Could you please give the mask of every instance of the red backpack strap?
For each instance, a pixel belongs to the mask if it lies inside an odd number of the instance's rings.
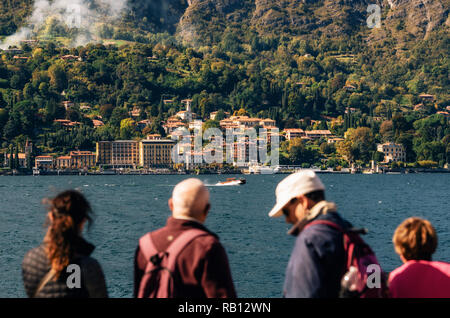
[[[142,277],[138,293],[138,298],[143,298],[145,291],[145,286],[147,285],[148,279],[147,275],[149,274],[154,267],[154,264],[150,260],[150,258],[158,253],[156,248],[151,237],[151,233],[147,233],[147,234],[141,237],[139,241],[139,248],[147,262],[144,273],[144,277]]]
[[[208,235],[208,233],[202,230],[198,229],[190,229],[185,231],[181,234],[173,241],[165,252],[163,252],[165,256],[162,261],[161,265],[164,269],[161,273],[161,278],[159,281],[159,286],[156,297],[159,298],[165,298],[174,297],[174,281],[172,275],[175,271],[176,267],[176,263],[178,256],[184,248],[196,238],[204,235]]]
[[[177,237],[173,243],[171,243],[167,250],[168,257],[168,261],[167,268],[172,272],[175,270],[176,260],[181,251],[190,243],[199,236],[208,235],[208,233],[203,230],[197,229],[190,229],[185,231]]]
[[[151,256],[152,256],[158,253],[157,249],[156,248],[151,237],[151,233],[147,233],[147,234],[141,237],[139,241],[139,244],[140,250],[143,254],[146,260],[149,261]]]
[[[316,220],[307,224],[303,229],[304,230],[309,227],[313,225],[320,224],[328,225],[329,226],[334,228],[343,233],[345,233],[345,231],[337,224],[333,222],[325,220]]]

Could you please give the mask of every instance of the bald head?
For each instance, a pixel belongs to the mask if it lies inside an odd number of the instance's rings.
[[[172,195],[172,197],[169,201],[169,206],[171,209],[174,217],[189,217],[194,218],[203,223],[206,218],[206,213],[208,209],[209,199],[209,192],[200,179],[191,178],[181,182],[175,186]]]

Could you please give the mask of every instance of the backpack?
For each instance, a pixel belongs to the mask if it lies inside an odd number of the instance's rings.
[[[325,220],[317,220],[309,223],[304,228],[317,224],[322,224],[327,225],[337,230],[343,234],[343,241],[346,258],[346,264],[344,272],[342,276],[341,289],[339,297],[344,298],[384,298],[388,297],[388,291],[386,275],[382,270],[373,251],[368,244],[363,241],[359,234],[367,234],[367,229],[345,229],[333,222]],[[373,271],[371,265],[376,265],[380,271],[380,275],[379,280],[380,286],[370,288],[368,284],[368,279]]]
[[[176,260],[181,251],[191,242],[196,238],[208,234],[207,232],[197,229],[189,229],[180,234],[169,246],[166,251],[160,252],[157,250],[149,233],[142,237],[139,242],[139,246],[141,251],[148,262],[145,271],[145,273],[141,280],[138,294],[138,298],[174,298],[176,295],[174,275],[176,267]]]

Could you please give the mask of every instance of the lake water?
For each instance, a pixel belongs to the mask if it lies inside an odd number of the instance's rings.
[[[133,283],[133,256],[139,236],[164,225],[169,214],[167,203],[174,185],[188,176],[49,176],[25,177],[0,177],[0,297],[25,297],[21,276],[21,264],[24,254],[30,249],[40,244],[45,233],[44,224],[46,211],[41,203],[41,198],[53,196],[59,191],[74,188],[81,189],[94,206],[95,223],[85,237],[97,246],[93,256],[99,260],[105,273],[110,297],[132,297]],[[281,297],[284,273],[295,238],[285,234],[289,227],[282,218],[270,219],[267,214],[275,202],[274,192],[277,184],[286,175],[247,175],[247,186],[221,187],[210,186],[212,209],[206,224],[208,228],[218,234],[229,256],[232,273],[239,297]],[[431,221],[438,233],[439,244],[434,260],[450,261],[450,225],[449,204],[450,174],[408,174],[402,175],[320,175],[327,188],[327,199],[338,204],[339,212],[356,226],[366,226],[370,231],[364,238],[373,248],[384,270],[389,272],[402,264],[395,252],[391,241],[394,230],[405,218],[412,216],[424,217]],[[211,185],[230,176],[206,175],[197,177]]]

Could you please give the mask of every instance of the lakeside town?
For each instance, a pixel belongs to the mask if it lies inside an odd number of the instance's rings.
[[[203,158],[215,151],[205,147],[196,152],[196,135],[190,133],[204,131],[205,123],[192,109],[192,99],[186,99],[180,101],[185,108],[161,123],[164,130],[165,138],[161,134],[149,133],[143,139],[102,141],[96,142],[96,151],[73,150],[63,155],[42,154],[33,156],[35,152],[32,141],[26,140],[23,152],[12,151],[3,153],[3,175],[31,174],[35,175],[112,174],[148,174],[225,173],[261,174],[288,173],[309,167],[320,173],[362,173],[366,174],[381,173],[449,172],[448,163],[440,169],[424,165],[406,165],[406,151],[402,144],[390,142],[376,144],[377,160],[373,160],[366,166],[352,162],[344,166],[327,167],[327,159],[321,161],[321,165],[278,164],[274,166],[251,160],[249,155],[252,144],[260,151],[261,143],[270,147],[276,137],[276,147],[283,143],[301,143],[320,145],[321,149],[345,142],[347,133],[343,136],[334,135],[329,129],[319,129],[305,130],[301,128],[284,128],[281,132],[274,119],[249,117],[243,109],[232,115],[228,112],[216,111],[209,113],[209,123],[216,122],[221,131],[231,133],[232,141],[231,147],[222,141],[223,152],[231,151],[232,162],[222,162],[206,163]],[[310,127],[328,127],[343,123],[340,118],[324,117],[325,121],[310,120]],[[63,127],[69,131],[82,123],[63,119],[55,119],[54,123]],[[145,131],[153,123],[149,120],[136,121],[135,129]],[[250,140],[246,133],[250,129],[262,129],[263,133],[255,140]],[[140,116],[141,110],[134,108],[129,112],[130,120]],[[92,120],[94,127],[101,127],[105,125],[100,116]],[[68,110],[76,105],[70,101],[65,101],[61,104]],[[182,162],[174,162],[174,151],[183,156]],[[90,106],[84,103],[78,106],[81,111],[90,110]],[[175,103],[171,99],[162,101],[166,104]],[[347,109],[345,114],[357,111],[354,109]],[[448,112],[439,112],[448,119]],[[430,96],[420,96],[425,100]],[[208,142],[214,141],[211,137]]]
[[[244,74],[234,68],[235,62],[193,52],[189,50],[161,44],[131,47],[108,44],[89,45],[84,48],[70,48],[50,42],[30,39],[21,41],[20,47],[11,47],[0,51],[0,133],[2,142],[0,149],[0,175],[92,174],[241,173],[287,173],[308,168],[324,173],[389,173],[448,172],[450,153],[450,111],[445,94],[434,89],[429,91],[422,85],[408,91],[378,86],[357,75],[356,54],[333,54],[326,58],[306,52],[298,57],[298,68],[282,82],[274,82],[268,73]],[[207,161],[218,150],[208,147],[215,142],[213,137],[202,138],[212,128],[233,138],[222,143],[223,160]],[[312,77],[300,65],[315,65],[325,71],[331,62],[336,63],[328,72]],[[181,58],[195,60],[198,65],[187,72]],[[260,153],[272,156],[277,151],[277,160],[269,162]],[[232,82],[240,77],[241,92],[236,91]],[[256,139],[249,138],[249,129],[257,133]],[[249,93],[243,87],[251,83],[253,92]],[[198,89],[191,89],[189,84],[200,82]],[[174,160],[174,154],[185,158],[180,161]],[[259,155],[250,158],[254,149]],[[108,64],[103,58],[110,54]]]

